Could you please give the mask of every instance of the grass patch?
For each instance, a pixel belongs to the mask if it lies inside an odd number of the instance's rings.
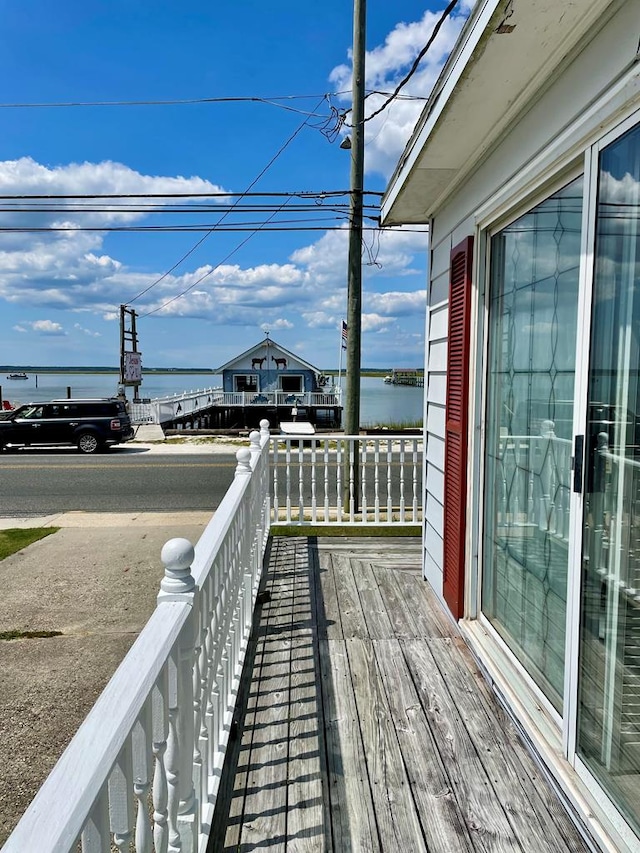
[[[25,548],[29,545],[41,539],[58,531],[61,528],[55,527],[48,527],[46,528],[12,528],[0,531],[0,560],[5,558]]]
[[[42,638],[49,638],[62,635],[62,631],[52,630],[39,630],[31,631],[12,630],[8,631],[0,632],[0,641],[5,640],[23,639]]]
[[[270,535],[274,537],[299,536],[334,537],[421,537],[422,528],[420,524],[402,526],[393,524],[389,525],[369,523],[356,525],[329,524],[325,525],[301,524],[276,525],[270,528]]]

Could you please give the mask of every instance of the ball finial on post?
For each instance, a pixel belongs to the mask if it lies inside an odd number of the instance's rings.
[[[192,592],[195,587],[195,581],[191,573],[191,567],[195,554],[193,546],[189,540],[182,538],[174,538],[165,543],[161,552],[161,559],[165,567],[165,575],[161,583],[161,592],[159,596],[178,595]]]
[[[251,474],[251,451],[247,448],[242,448],[236,452],[237,466],[235,470],[235,476],[242,475]]]
[[[260,432],[256,430],[250,431],[250,451],[253,453],[261,453],[261,446],[260,442],[261,436]]]

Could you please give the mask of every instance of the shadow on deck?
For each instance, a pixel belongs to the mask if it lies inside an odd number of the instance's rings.
[[[267,553],[262,591],[245,664],[245,675],[212,829],[208,853],[248,851],[360,851],[453,853],[457,851],[583,851],[588,849],[487,686],[460,636],[419,574],[420,546],[416,539],[353,539],[275,538]]]

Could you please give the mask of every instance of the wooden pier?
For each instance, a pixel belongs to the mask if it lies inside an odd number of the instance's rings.
[[[420,545],[417,539],[274,538],[270,544],[261,597],[245,664],[245,673],[210,838],[209,853],[256,850],[391,853],[395,851],[458,853],[473,851],[580,853],[588,848],[483,680],[466,646],[420,575]]]
[[[391,374],[385,377],[384,381],[388,384],[420,387],[424,387],[424,372],[412,369],[393,369]]]

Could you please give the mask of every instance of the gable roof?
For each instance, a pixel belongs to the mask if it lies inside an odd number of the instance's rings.
[[[395,170],[382,201],[382,224],[426,223],[445,198],[470,174],[496,141],[513,125],[518,116],[555,74],[575,56],[585,35],[603,26],[615,0],[531,0],[515,3],[511,0],[478,0],[447,61]]]
[[[299,356],[291,352],[267,336],[265,339],[242,353],[236,356],[221,366],[215,369],[215,373],[221,373],[225,370],[230,369],[239,362],[251,357],[266,347],[270,348],[275,353],[281,353],[291,359],[295,360],[305,368],[317,374],[321,373],[320,369],[307,362]]]

